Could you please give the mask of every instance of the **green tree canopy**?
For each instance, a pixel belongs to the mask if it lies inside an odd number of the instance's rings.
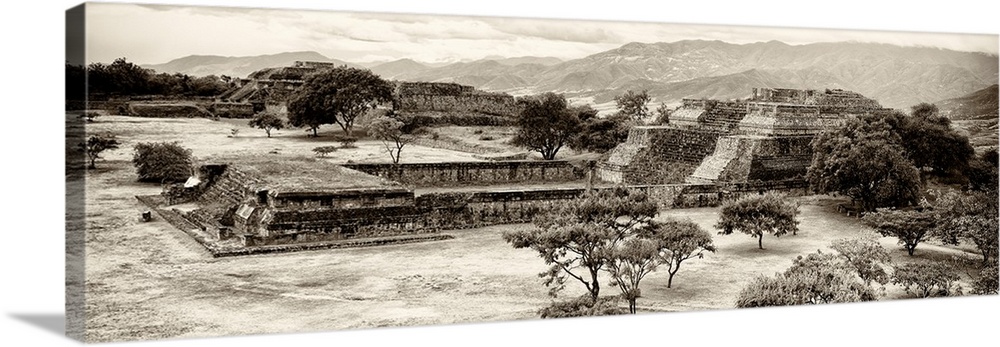
[[[271,130],[281,130],[285,125],[285,120],[277,114],[272,112],[264,111],[254,116],[248,123],[249,126],[261,129],[265,131],[268,138],[271,138]]]
[[[538,95],[519,98],[517,102],[522,106],[522,111],[517,120],[517,132],[511,142],[516,145],[525,147],[533,151],[539,152],[545,160],[553,160],[560,149],[569,143],[574,136],[579,132],[581,125],[579,114],[568,108],[566,99],[562,95],[549,92]]]
[[[647,105],[652,99],[649,95],[647,90],[643,90],[639,92],[635,92],[631,90],[627,90],[625,93],[614,98],[618,109],[618,114],[626,117],[636,124],[640,124],[651,115]]]
[[[89,159],[89,169],[96,169],[96,160],[101,158],[101,154],[106,151],[109,150],[117,149],[121,143],[116,139],[114,135],[106,134],[97,134],[89,137],[87,141],[79,145]]]
[[[912,256],[918,244],[924,241],[929,237],[935,235],[935,231],[940,221],[938,215],[929,211],[906,210],[894,210],[882,209],[877,212],[866,214],[862,219],[863,223],[873,228],[883,236],[897,238],[899,244],[903,245],[909,255]]]
[[[881,207],[901,207],[916,203],[920,193],[920,179],[919,172],[905,155],[904,148],[899,144],[902,140],[894,130],[892,119],[873,117],[860,117],[848,120],[845,126],[832,131],[822,133],[813,142],[813,159],[807,175],[811,188],[818,193],[837,193],[845,195],[861,205],[864,210],[869,212]]]
[[[854,302],[873,301],[877,299],[877,293],[854,276],[854,270],[835,255],[821,252],[809,254],[805,257],[799,256],[787,270],[772,277],[757,277],[742,290],[737,299],[736,307],[741,308]]]
[[[177,142],[156,142],[148,143],[142,142],[134,146],[133,164],[136,168],[139,181],[154,182],[174,182],[186,180],[191,175],[193,166],[193,159],[191,150],[180,146]]]
[[[714,227],[721,229],[721,234],[730,234],[736,231],[749,235],[758,239],[759,249],[763,249],[762,240],[764,234],[771,234],[777,237],[790,233],[797,233],[799,220],[795,219],[799,212],[796,204],[785,201],[782,196],[768,193],[761,195],[750,195],[724,203],[721,209],[719,220]]]
[[[680,269],[683,262],[692,258],[702,258],[706,252],[715,252],[716,248],[713,243],[711,234],[690,220],[679,220],[670,218],[665,221],[652,224],[649,228],[644,229],[640,236],[655,241],[658,250],[659,264],[667,266],[668,274],[667,288],[671,288],[673,279]]]
[[[392,100],[393,86],[369,70],[341,66],[334,68],[320,71],[306,77],[304,84],[293,93],[288,101],[289,123],[297,127],[305,126],[310,128],[316,137],[318,127],[324,124],[339,124],[346,136],[350,136],[355,120],[369,110]]]
[[[601,289],[598,274],[606,268],[610,250],[638,228],[645,226],[657,213],[657,205],[644,193],[620,189],[609,189],[589,193],[582,198],[567,201],[552,209],[536,216],[532,228],[509,231],[503,234],[504,240],[516,248],[529,248],[536,251],[550,269],[538,275],[546,279],[544,284],[550,288],[549,294],[554,296],[563,289],[567,278],[572,278],[583,285],[593,300],[597,300]],[[583,270],[584,274],[578,274],[579,270]]]

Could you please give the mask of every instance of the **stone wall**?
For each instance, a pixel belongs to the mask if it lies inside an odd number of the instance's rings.
[[[209,118],[213,117],[212,113],[204,108],[192,103],[148,103],[130,102],[128,105],[128,115],[138,117],[165,118]]]
[[[608,182],[634,184],[658,184],[681,183],[707,155],[713,151],[717,139],[725,133],[719,131],[696,129],[682,129],[670,124],[670,126],[644,126],[631,129],[627,141],[613,148],[606,161],[599,164],[597,172],[600,179]]]
[[[692,128],[724,132],[729,132],[733,131],[748,112],[748,103],[744,101],[724,101],[700,99],[684,99],[682,105],[670,115],[669,119],[671,124],[682,128]]]
[[[204,165],[199,168],[199,176],[205,188],[197,200],[203,203],[230,206],[253,202],[258,199],[257,192],[262,189],[266,189],[266,185],[262,178],[245,172],[233,166],[222,164],[215,164],[211,165]]]
[[[442,229],[457,229],[474,228],[494,225],[531,222],[534,217],[540,213],[555,209],[568,200],[581,198],[587,190],[583,188],[565,188],[563,189],[538,189],[480,192],[426,194],[417,197],[416,206],[428,210],[426,219],[432,224]],[[721,191],[717,185],[675,184],[670,185],[631,186],[627,188],[645,192],[662,209],[716,206],[724,199],[728,198],[731,194]],[[617,188],[596,188],[600,190]]]
[[[521,111],[513,96],[503,93],[490,93],[476,90],[472,87],[451,83],[407,82],[401,82],[397,85],[394,95],[393,105],[396,110],[404,112],[436,111],[455,112],[473,112],[510,117],[516,117]]]
[[[255,115],[253,104],[248,103],[216,102],[206,104],[206,109],[216,117],[227,118],[238,118],[242,119],[251,118]]]
[[[812,158],[811,136],[790,136],[774,137],[750,135],[734,135],[720,138],[713,153],[703,161],[686,181],[694,183],[738,182],[757,182],[795,180],[803,180]]]
[[[509,183],[532,181],[554,182],[575,180],[584,178],[586,174],[583,168],[578,168],[566,161],[513,161],[422,163],[392,164],[346,164],[342,166],[369,174],[410,185],[421,186],[451,185],[462,184],[486,184]]]

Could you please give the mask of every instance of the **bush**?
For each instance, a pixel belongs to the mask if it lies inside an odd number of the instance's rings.
[[[473,134],[478,135],[479,135],[483,134],[483,130],[482,129],[478,129],[474,131]]]
[[[998,294],[998,289],[1000,289],[1000,279],[998,279],[998,262],[993,262],[992,264],[987,266],[981,270],[973,284],[972,283],[974,293],[984,295],[993,295]]]
[[[496,139],[494,136],[490,135],[483,135],[479,137],[479,140],[484,141],[492,141]]]
[[[139,143],[134,146],[133,164],[136,168],[139,181],[148,182],[177,182],[186,180],[192,173],[193,160],[191,150],[182,147],[176,142],[159,142],[155,143]]]
[[[338,147],[332,146],[323,146],[319,147],[316,147],[312,150],[318,155],[316,156],[324,157],[328,154],[336,151]]]
[[[602,297],[594,301],[589,295],[585,295],[572,300],[559,302],[555,302],[539,311],[541,318],[561,318],[572,317],[612,315],[629,314],[628,310],[618,306],[618,302],[617,298]]]
[[[352,136],[347,136],[339,135],[334,139],[337,141],[341,144],[341,148],[357,148],[356,144],[355,143],[357,142],[357,138]]]
[[[947,263],[935,262],[937,263],[906,263],[895,267],[893,279],[893,284],[901,285],[907,293],[914,293],[924,298],[934,296],[950,296],[962,294],[961,287],[954,283],[960,278],[955,272],[953,266]]]

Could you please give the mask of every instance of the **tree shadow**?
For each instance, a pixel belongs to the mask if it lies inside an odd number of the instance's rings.
[[[9,316],[16,319],[35,326],[44,330],[61,336],[65,336],[65,320],[66,318],[64,313],[22,313],[20,314],[9,314]]]

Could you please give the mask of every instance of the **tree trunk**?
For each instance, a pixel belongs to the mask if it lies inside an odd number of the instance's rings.
[[[673,280],[675,273],[678,271],[674,270],[676,271],[668,271],[668,281],[667,288],[671,288],[672,284],[672,278]]]
[[[914,254],[915,249],[916,245],[906,245],[905,247],[907,251],[909,256],[913,256]]]
[[[592,283],[591,290],[591,296],[595,303],[598,298],[600,289],[598,275],[597,271],[591,270]]]
[[[758,237],[758,243],[759,249],[763,250],[762,243],[763,234],[760,234]]]
[[[265,129],[266,134],[269,139],[271,136],[271,130],[269,129]]]
[[[317,131],[318,127],[313,127],[312,129],[313,133],[313,137],[318,137],[318,135]]]
[[[636,299],[634,298],[630,298],[629,301],[629,310],[631,314],[635,314],[636,312]]]

